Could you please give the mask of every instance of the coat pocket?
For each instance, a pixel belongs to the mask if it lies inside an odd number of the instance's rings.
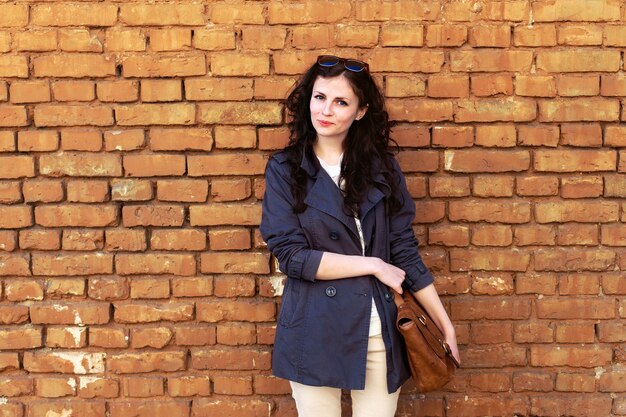
[[[278,324],[284,327],[294,327],[301,323],[304,316],[304,310],[306,302],[306,298],[304,296],[305,283],[297,279],[287,278],[282,298],[278,319]]]

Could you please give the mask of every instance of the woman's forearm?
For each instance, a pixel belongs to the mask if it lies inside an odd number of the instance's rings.
[[[376,274],[377,270],[377,264],[380,259],[371,257],[347,255],[329,252],[324,252],[322,256],[321,261],[316,274],[316,279],[325,280],[337,279]]]
[[[426,287],[414,293],[414,295],[419,302],[429,314],[435,323],[442,331],[446,336],[455,334],[454,328],[433,284],[431,284]]]

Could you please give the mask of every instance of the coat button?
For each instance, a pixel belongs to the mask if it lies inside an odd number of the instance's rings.
[[[335,231],[331,231],[329,234],[329,238],[332,240],[338,240],[339,238],[339,233]]]
[[[330,286],[326,288],[325,292],[328,297],[333,297],[336,295],[337,291],[335,287],[331,286]]]
[[[394,296],[393,295],[391,292],[386,292],[384,296],[387,302],[389,302],[393,301]]]

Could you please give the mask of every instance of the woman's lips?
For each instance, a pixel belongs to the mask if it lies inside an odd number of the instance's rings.
[[[333,124],[333,123],[325,121],[319,120],[318,121],[318,122],[321,126],[326,127],[327,127]]]

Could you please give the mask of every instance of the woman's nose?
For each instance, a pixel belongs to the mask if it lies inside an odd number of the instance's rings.
[[[323,110],[323,114],[326,115],[331,115],[332,113],[332,104],[331,102],[327,102],[324,106]]]

